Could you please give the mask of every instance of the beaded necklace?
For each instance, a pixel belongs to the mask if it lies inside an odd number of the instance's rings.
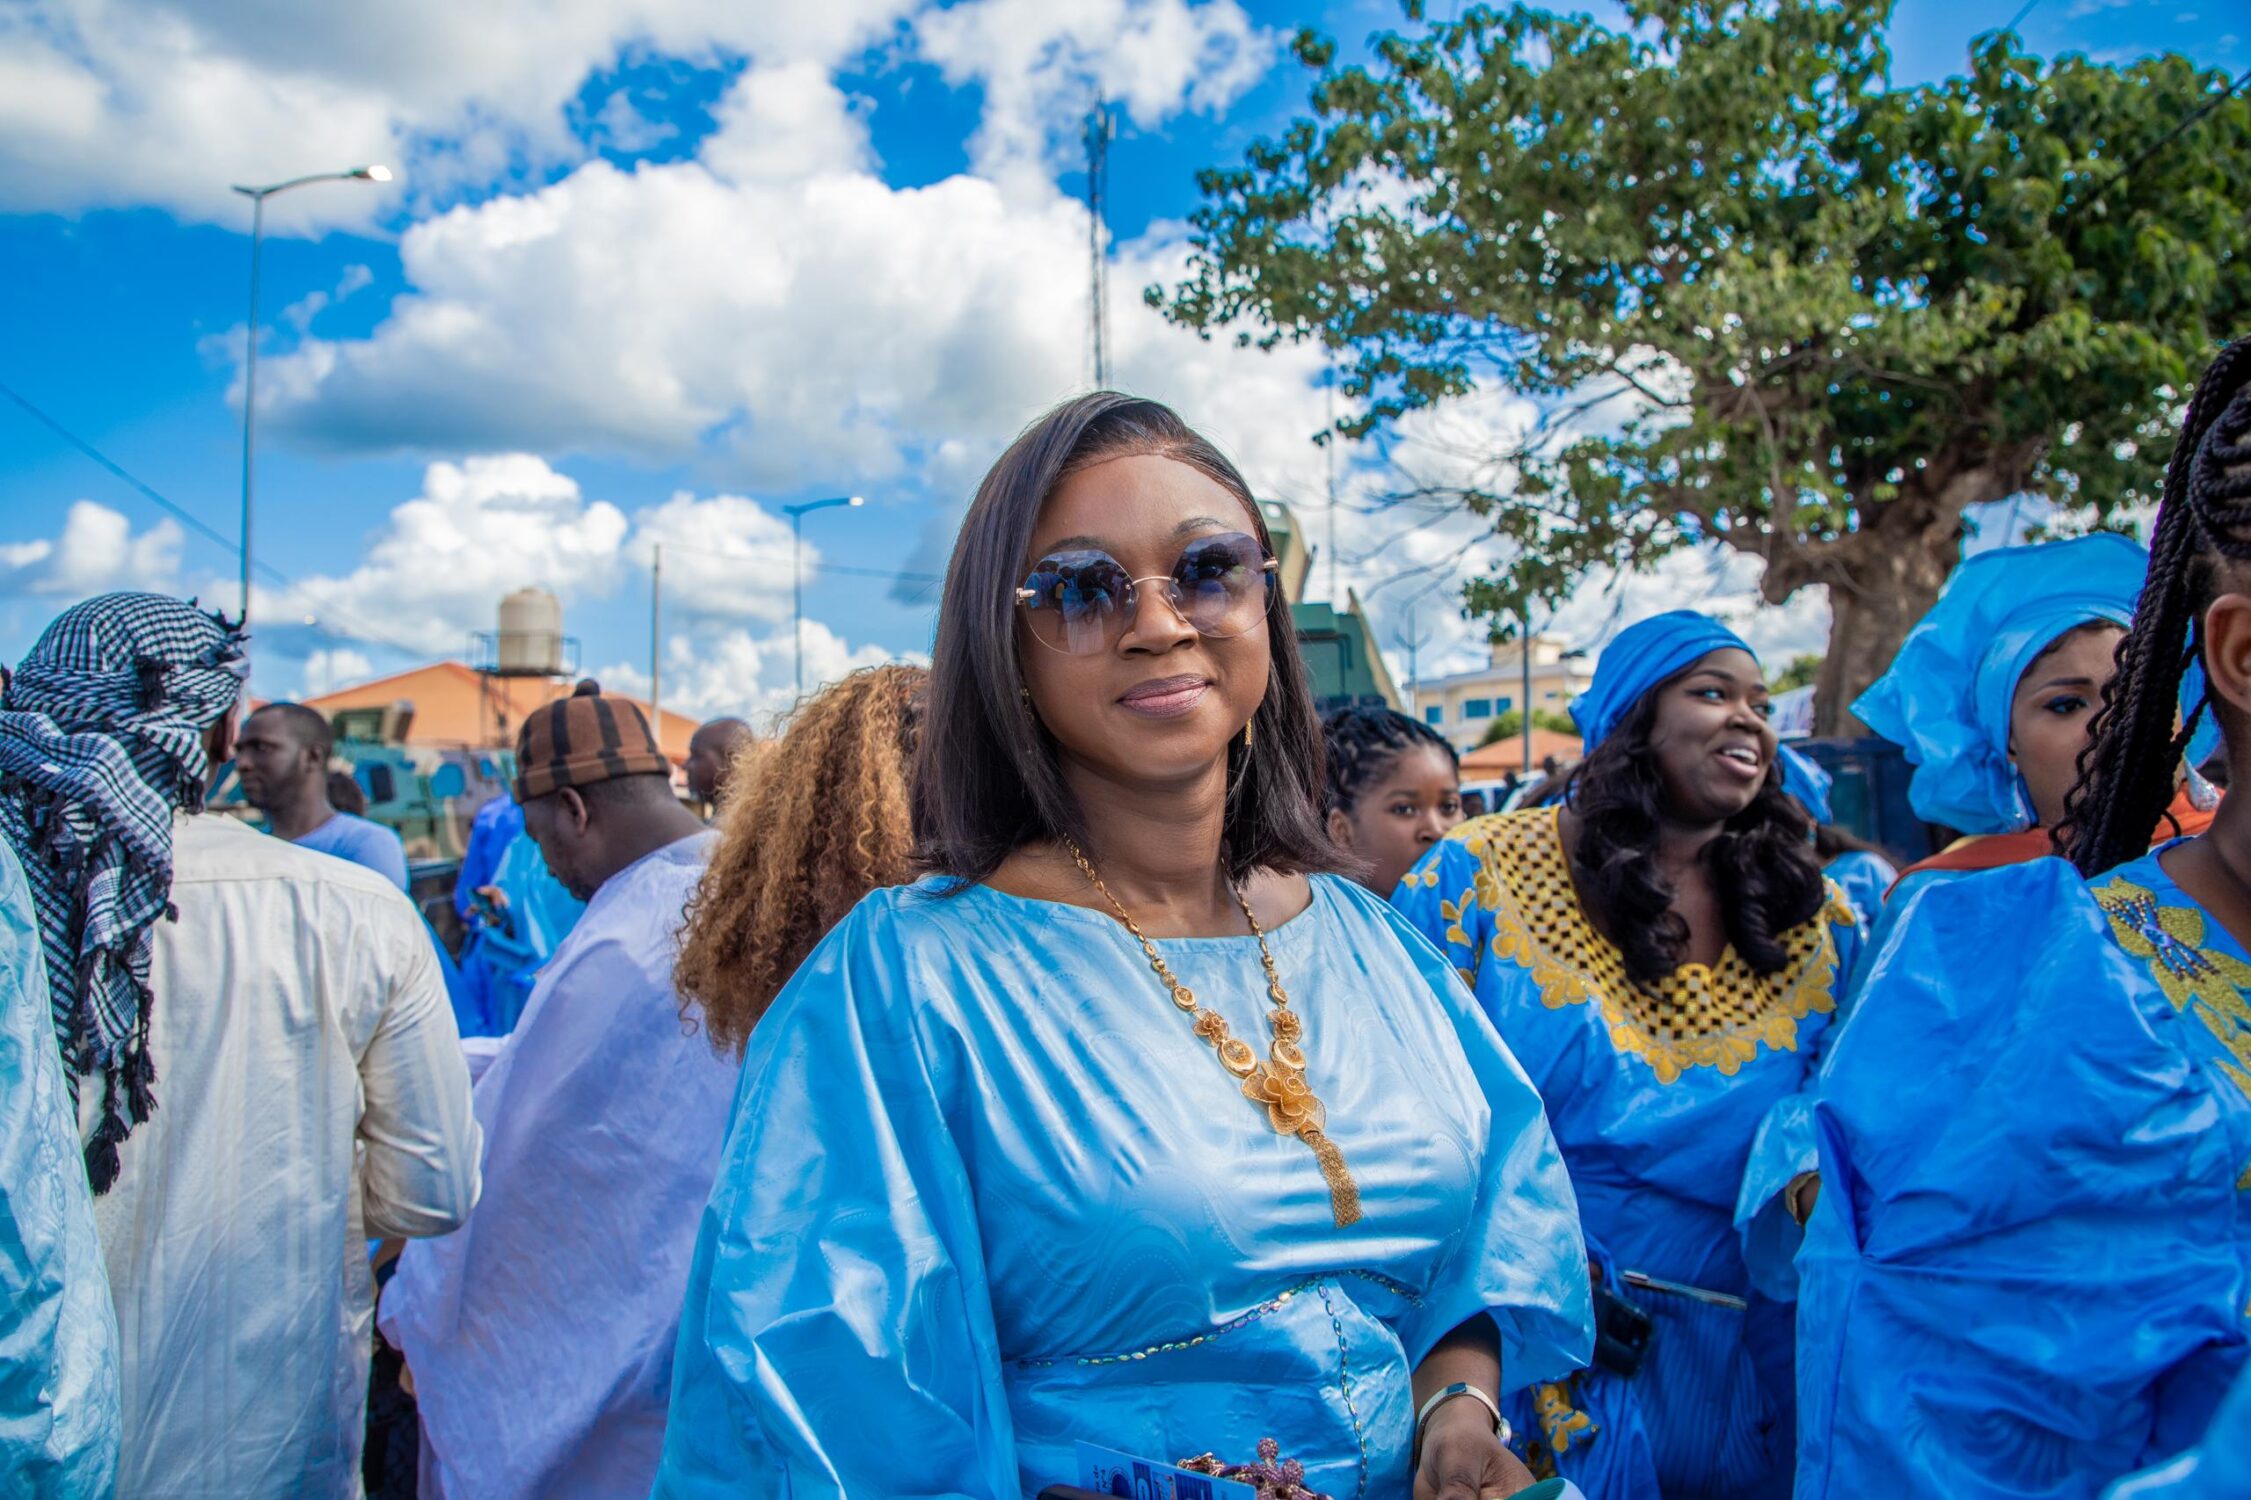
[[[1264,932],[1239,881],[1229,884],[1258,944],[1273,1006],[1267,1017],[1273,1035],[1268,1058],[1262,1063],[1249,1043],[1232,1035],[1225,1018],[1201,1006],[1192,991],[1181,982],[1075,843],[1065,838],[1062,842],[1094,889],[1105,899],[1142,948],[1150,966],[1176,1006],[1192,1018],[1195,1034],[1213,1046],[1222,1065],[1242,1082],[1243,1095],[1266,1110],[1270,1126],[1279,1133],[1298,1137],[1315,1153],[1330,1194],[1332,1214],[1337,1227],[1347,1227],[1362,1218],[1359,1190],[1337,1146],[1325,1133],[1325,1108],[1306,1082],[1303,1021],[1291,1007]]]

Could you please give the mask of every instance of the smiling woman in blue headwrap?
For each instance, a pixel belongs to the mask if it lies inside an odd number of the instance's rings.
[[[2206,698],[2194,687],[2188,723],[2177,712],[2184,680],[2202,665],[2233,777],[2251,777],[2251,339],[2223,354],[2193,397],[2167,476],[2146,582],[2103,700],[2084,780],[2067,795],[2062,826],[2071,861],[2043,858],[1895,896],[1891,934],[1868,964],[1854,1015],[1833,1046],[1813,1113],[1823,1185],[1800,1252],[1800,1500],[1899,1495],[2089,1499],[2118,1476],[2177,1454],[2207,1431],[2226,1386],[2246,1364],[2251,1273],[2251,883],[2251,802],[2228,798],[2206,834],[2147,849]],[[2216,1472],[2184,1492],[2223,1494]]]
[[[1576,1481],[1593,1499],[1786,1496],[1790,1491],[1790,1310],[1755,1288],[1751,1255],[1770,1240],[1787,1257],[1780,1198],[1812,1159],[1800,1092],[1833,1007],[1833,987],[1854,942],[1853,916],[1812,855],[1808,815],[1783,791],[1763,678],[1750,648],[1722,624],[1677,611],[1631,626],[1603,654],[1592,688],[1572,708],[1589,749],[1561,805],[1468,822],[1411,871],[1394,899],[1460,969],[1540,1090],[1576,1190],[1606,1312],[1595,1370],[1533,1394],[1537,1459]]]

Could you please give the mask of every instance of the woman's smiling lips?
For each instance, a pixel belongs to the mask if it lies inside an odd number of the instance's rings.
[[[1732,770],[1747,780],[1763,776],[1766,769],[1764,758],[1755,747],[1744,745],[1731,745],[1716,751],[1716,757]]]
[[[1199,676],[1179,675],[1149,681],[1136,685],[1117,700],[1120,705],[1133,712],[1155,718],[1171,718],[1185,715],[1199,705],[1211,686],[1208,680]]]

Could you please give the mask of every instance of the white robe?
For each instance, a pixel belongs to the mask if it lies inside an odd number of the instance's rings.
[[[373,1316],[367,1240],[444,1233],[464,1221],[476,1199],[478,1143],[456,1025],[428,932],[409,900],[380,875],[212,814],[175,822],[173,898],[180,919],[154,926],[152,1042],[157,1109],[120,1147],[120,1178],[93,1206],[120,1327],[124,1438],[117,1495],[225,1499],[358,1497]]]
[[[662,1446],[676,1329],[698,1225],[721,1155],[739,1067],[681,1020],[672,975],[684,909],[718,836],[704,832],[652,853],[607,881],[541,973],[520,1023],[475,1090],[476,1115],[486,1134],[485,1196],[467,1226],[446,1238],[408,1247],[382,1304],[383,1331],[405,1354],[416,1383],[423,1432],[425,1489],[459,1500],[502,1500],[515,1496],[646,1496]]]

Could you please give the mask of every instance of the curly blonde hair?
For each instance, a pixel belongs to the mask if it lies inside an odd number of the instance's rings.
[[[812,948],[868,892],[907,881],[913,844],[909,803],[910,767],[928,672],[920,667],[893,665],[856,671],[800,707],[779,740],[737,763],[736,786],[721,811],[721,841],[688,908],[686,932],[674,973],[684,1019],[700,1013],[714,1049],[739,1058],[760,1018]]]

